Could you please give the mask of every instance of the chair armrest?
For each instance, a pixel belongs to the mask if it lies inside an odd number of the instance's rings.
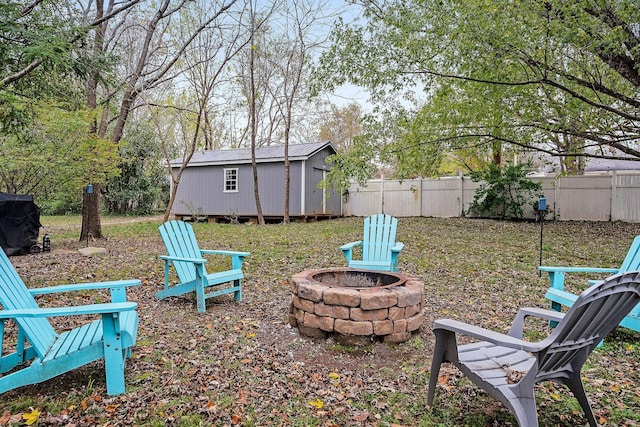
[[[56,293],[85,290],[110,289],[115,288],[127,287],[140,285],[141,281],[137,279],[133,279],[129,280],[125,280],[101,282],[84,283],[37,288],[28,289],[32,295],[38,295]]]
[[[538,270],[548,272],[550,284],[550,287],[561,290],[563,290],[565,273],[609,273],[613,274],[617,273],[620,269],[610,268],[588,267],[568,267],[546,266],[540,266]]]
[[[231,256],[232,257],[231,261],[233,269],[241,269],[245,257],[249,256],[251,254],[248,252],[235,251],[223,250],[200,250],[201,254],[218,255]]]
[[[206,254],[223,255],[232,256],[247,257],[251,254],[248,252],[235,251],[221,250],[200,250],[201,254]]]
[[[95,304],[78,306],[47,308],[36,308],[13,310],[0,310],[0,319],[8,319],[20,317],[27,317],[31,318],[40,317],[54,317],[76,315],[106,314],[113,313],[117,313],[135,310],[139,304],[133,302],[120,302],[116,303]]]
[[[544,266],[540,266],[539,269],[540,271],[553,272],[576,273],[617,273],[620,269],[612,268],[584,267],[564,267]]]
[[[169,261],[173,261],[188,262],[196,264],[203,264],[208,262],[206,259],[202,258],[188,258],[180,257],[165,255],[160,255],[160,259],[162,259],[168,262]]]
[[[550,310],[534,307],[523,307],[518,312],[508,333],[509,336],[518,338],[522,338],[524,330],[524,321],[526,317],[532,316],[551,321],[559,322],[564,318],[564,313],[552,310]]]
[[[349,243],[348,243],[340,247],[340,250],[344,251],[348,251],[353,249],[354,247],[362,245],[362,241],[357,241]]]
[[[341,246],[339,249],[342,251],[347,263],[351,262],[353,258],[353,248],[362,245],[362,241],[355,241]]]
[[[392,252],[397,252],[397,253],[401,252],[404,247],[404,243],[400,242],[396,242],[392,248],[391,249]]]
[[[532,352],[536,352],[543,347],[538,343],[530,342],[519,339],[515,337],[492,331],[487,329],[451,319],[439,319],[434,322],[433,330],[442,329],[467,336],[498,345],[510,348]]]

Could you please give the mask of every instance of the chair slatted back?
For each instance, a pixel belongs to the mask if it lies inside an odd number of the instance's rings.
[[[159,227],[159,231],[169,256],[201,259],[202,255],[192,226],[186,222],[175,220],[164,223]],[[173,264],[177,275],[181,283],[187,283],[196,279],[196,273],[193,263],[187,262],[174,261]]]
[[[14,310],[34,308],[38,308],[38,304],[35,300],[11,263],[3,250],[0,250],[0,303],[5,310]],[[57,334],[47,319],[43,317],[36,317],[32,318],[24,317],[16,318],[16,322],[22,330],[36,352],[40,357],[44,357],[47,352],[57,337]]]
[[[618,273],[623,273],[629,271],[633,271],[640,270],[640,235],[635,237],[626,256],[621,265]],[[631,311],[631,316],[640,317],[640,304]]]
[[[633,241],[628,252],[619,269],[619,273],[623,273],[629,271],[633,271],[640,270],[640,236],[636,236]]]
[[[395,238],[397,227],[397,219],[389,215],[380,214],[367,217],[364,222],[364,228],[362,250],[362,259],[368,261],[376,261],[385,262],[390,261],[391,255],[391,249],[395,243]]]
[[[632,271],[611,276],[602,282],[590,287],[582,293],[547,340],[551,341],[549,347],[539,355],[539,365],[538,378],[548,378],[556,376],[564,371],[578,369],[584,363],[591,352],[610,331],[617,326],[620,322],[640,301],[640,271]]]

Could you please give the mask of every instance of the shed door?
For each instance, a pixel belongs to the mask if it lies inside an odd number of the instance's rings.
[[[326,214],[326,190],[323,188],[319,188],[318,185],[322,180],[326,178],[326,171],[319,168],[313,167],[313,175],[312,186],[313,184],[312,192],[313,196],[311,202],[310,200],[311,207],[310,211],[314,214]]]

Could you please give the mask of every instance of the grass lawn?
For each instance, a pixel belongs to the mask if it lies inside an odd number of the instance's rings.
[[[448,317],[506,332],[519,306],[549,306],[544,297],[548,282],[538,274],[540,225],[532,222],[508,222],[473,219],[399,218],[398,239],[406,245],[399,258],[400,270],[424,280],[426,301],[425,322],[419,334],[403,344],[372,343],[363,347],[345,347],[330,339],[321,341],[302,338],[286,322],[290,300],[289,282],[291,275],[307,269],[346,265],[338,246],[361,238],[362,217],[280,225],[193,224],[201,248],[241,250],[252,253],[245,261],[244,301],[236,304],[229,294],[209,303],[205,315],[196,311],[194,297],[157,300],[154,295],[163,285],[163,265],[157,257],[165,252],[158,234],[159,218],[102,218],[104,239],[89,244],[109,249],[105,256],[86,258],[76,251],[88,243],[79,241],[80,217],[43,217],[41,221],[52,240],[53,252],[10,258],[29,287],[64,283],[139,278],[143,284],[129,292],[129,299],[139,303],[140,324],[138,343],[126,368],[127,394],[114,397],[107,396],[102,365],[97,362],[40,384],[0,394],[0,425],[25,425],[24,415],[39,413],[37,425],[266,426],[489,426],[516,425],[508,410],[462,377],[454,368],[444,365],[434,408],[426,408],[426,390],[434,341],[430,326],[436,318]],[[582,371],[587,392],[600,424],[610,426],[640,426],[640,334],[619,328],[592,355]],[[619,266],[634,236],[640,234],[640,224],[581,222],[546,222],[543,231],[543,265]],[[540,425],[571,426],[587,424],[579,405],[568,391],[556,384],[546,383],[536,386]],[[40,298],[42,305],[85,304],[95,300],[93,293]],[[592,276],[571,275],[566,281],[570,290],[579,291]],[[546,323],[532,324],[529,338],[535,341],[549,332]],[[223,259],[211,258],[208,270],[226,266]],[[68,319],[55,319],[60,329],[72,325]]]

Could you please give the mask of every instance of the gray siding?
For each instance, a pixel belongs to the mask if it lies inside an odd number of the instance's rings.
[[[230,164],[222,166],[190,166],[184,170],[172,210],[174,215],[253,216],[257,215],[255,203],[252,166],[248,164]],[[306,161],[295,161],[290,163],[290,195],[289,216],[320,215],[341,215],[340,196],[334,191],[329,200],[323,200],[323,190],[317,187],[323,176],[323,171],[329,171],[323,160],[334,151],[327,148],[317,153]],[[283,216],[285,194],[284,161],[258,163],[258,174],[261,206],[264,216]],[[238,168],[238,192],[224,192],[224,171],[228,168]],[[303,181],[305,198],[303,202]]]

